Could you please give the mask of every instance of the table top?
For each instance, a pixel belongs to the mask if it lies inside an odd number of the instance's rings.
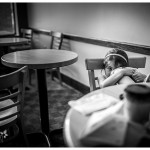
[[[87,122],[89,118],[89,116],[82,115],[81,113],[76,110],[72,108],[70,108],[70,109],[67,113],[64,124],[64,135],[66,143],[69,147],[84,147],[85,145],[79,140],[81,135],[81,134],[85,128]],[[87,94],[88,95],[83,96],[83,98],[91,97],[91,96],[100,94],[101,93],[111,96],[118,99],[118,100],[120,99],[120,95],[123,94],[124,90],[127,85],[124,84],[120,85],[111,86],[101,89],[97,90]],[[131,143],[132,142],[126,141],[129,142],[128,144],[132,144]],[[130,137],[130,141],[132,141]],[[129,127],[132,128],[133,130],[133,127]],[[149,85],[150,87],[150,84],[148,84]]]
[[[20,44],[24,44],[28,42],[28,39],[19,37],[10,37],[8,38],[0,38],[0,46],[8,46]]]
[[[27,50],[14,52],[6,54],[1,57],[2,64],[6,65],[6,66],[15,68],[19,68],[23,66],[27,65],[29,69],[45,69],[50,68],[48,69],[59,67],[67,66],[72,64],[76,62],[78,58],[78,55],[74,52],[66,50],[45,49],[34,49],[32,50]]]

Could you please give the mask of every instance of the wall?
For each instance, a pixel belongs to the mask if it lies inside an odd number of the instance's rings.
[[[20,30],[22,28],[28,28],[28,21],[27,17],[28,19],[27,12],[27,4],[25,3],[17,3],[17,9],[18,15],[17,13],[18,18],[18,22]]]
[[[109,3],[74,3],[28,3],[28,19],[29,27],[33,28],[59,31],[64,33],[73,34],[86,37],[100,39],[105,39],[113,41],[126,42],[130,43],[143,45],[150,46],[150,29],[149,31],[150,23],[150,16],[149,18],[150,10],[150,4],[142,3]],[[84,62],[85,58],[91,58],[104,57],[109,48],[87,44],[73,41],[69,41],[70,46],[71,50],[77,52],[79,56],[78,62],[70,66],[64,67],[60,71],[65,74],[86,85],[88,85],[88,77]],[[142,70],[146,73],[150,72],[150,67],[147,65],[150,64],[150,56],[147,56],[147,60],[146,69]],[[134,53],[129,53],[128,51],[129,56],[134,55]],[[49,45],[49,43],[45,43],[45,45]],[[141,54],[135,54],[140,56]]]

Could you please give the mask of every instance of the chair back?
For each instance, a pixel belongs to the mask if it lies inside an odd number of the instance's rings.
[[[12,127],[16,127],[16,129],[13,135],[5,139],[2,134],[1,136],[0,134],[0,145],[11,140],[12,139],[20,132],[23,134],[22,123],[23,105],[24,97],[25,79],[26,77],[27,67],[25,66],[11,73],[4,75],[0,76],[0,91],[6,90],[6,89],[10,92],[6,92],[8,93],[4,95],[0,95],[0,133],[6,132],[6,129],[8,129]],[[15,87],[17,88],[15,90],[11,90]],[[15,126],[17,122],[19,126]]]
[[[21,28],[20,33],[21,31],[21,37],[28,39],[27,43],[23,44],[22,43],[18,45],[14,45],[9,47],[8,52],[11,52],[23,50],[28,50],[32,48],[32,37],[33,33],[32,35],[32,29],[25,29]]]
[[[28,40],[28,44],[31,44],[33,32],[32,29],[27,29],[21,28],[21,33],[22,37],[29,39]]]
[[[53,49],[57,49],[57,50],[61,49],[61,47],[63,40],[63,34],[59,32],[56,32],[52,31],[51,34],[52,37],[51,42],[50,48]]]
[[[93,91],[100,88],[101,87],[97,87],[96,85],[96,81],[98,81],[98,77],[95,76],[95,74],[94,70],[99,70],[103,69],[103,61],[104,59],[102,58],[98,58],[100,59],[85,59],[85,62],[86,70],[88,70],[88,74],[90,87],[90,91]],[[132,57],[130,58],[129,59],[129,66],[135,68],[145,68],[146,58],[147,57]]]
[[[32,38],[32,29],[27,29],[21,28],[21,31],[22,37],[30,39]]]

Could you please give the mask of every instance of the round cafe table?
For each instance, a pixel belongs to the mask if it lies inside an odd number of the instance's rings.
[[[0,38],[0,46],[2,47],[15,45],[22,44],[24,44],[28,42],[28,39],[24,38],[16,37],[11,37],[9,38]]]
[[[28,50],[20,51],[9,53],[1,57],[2,64],[8,66],[8,67],[19,68],[23,66],[28,66],[29,69],[36,69],[37,71],[38,93],[39,92],[40,111],[41,119],[41,126],[43,133],[45,133],[49,138],[49,119],[48,106],[48,102],[47,87],[46,78],[45,69],[51,69],[53,68],[67,66],[72,64],[76,62],[78,58],[78,55],[75,53],[70,51],[64,50],[44,49],[36,49],[32,50]]]
[[[8,37],[10,38],[7,37],[5,38],[0,38],[0,47],[2,47],[2,49],[0,51],[0,56],[4,55],[4,54],[8,53],[8,47],[11,46],[22,44],[26,44],[28,41],[28,39],[19,37]]]
[[[85,128],[87,123],[90,116],[86,116],[82,114],[76,110],[72,108],[71,107],[67,113],[64,124],[64,129],[63,134],[64,132],[64,137],[66,144],[70,147],[87,147],[87,145],[84,145],[80,140],[81,133],[82,133]],[[82,97],[82,101],[85,98],[90,98],[91,96],[95,96],[101,93],[111,96],[112,96],[117,99],[120,100],[120,95],[124,93],[124,90],[127,85],[125,84],[121,84],[123,85],[117,85],[111,86],[97,90],[87,94],[86,95]],[[128,131],[127,129],[125,141],[123,146],[128,147],[132,147],[136,145],[136,140],[140,135],[136,133],[138,132],[142,134],[145,132],[144,128],[137,126],[137,124],[132,124],[128,125]],[[148,86],[150,86],[150,83],[147,83]],[[135,136],[136,135],[138,136]]]

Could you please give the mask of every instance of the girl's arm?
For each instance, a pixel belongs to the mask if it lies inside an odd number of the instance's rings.
[[[146,75],[138,71],[136,71],[132,76],[135,81],[138,82],[144,82],[145,78],[146,80]]]
[[[102,86],[102,83],[106,80],[106,76],[102,74],[102,71],[101,71],[98,78],[99,82],[99,83],[100,88],[104,88]]]
[[[136,82],[134,82],[134,80],[130,76],[125,75],[117,82],[118,84],[131,84]],[[118,68],[113,71],[117,72],[120,68]],[[136,71],[135,71],[136,69],[134,70],[134,74]],[[130,68],[130,69],[134,69],[134,68]],[[124,68],[125,69],[125,68]],[[129,68],[128,69],[129,69]]]
[[[124,80],[119,80],[121,79],[125,76],[130,76],[134,73],[135,69],[134,68],[126,67],[127,68],[119,69],[118,70],[114,72],[115,73],[111,75],[107,78],[102,77],[102,75],[100,75],[99,79],[100,87],[103,88],[109,86],[114,85],[119,81],[120,81],[119,84],[128,83],[134,83],[134,82],[130,77],[126,77],[126,81],[124,77]]]
[[[120,84],[130,84],[135,83],[133,79],[131,77],[127,76],[123,76],[118,82]]]

